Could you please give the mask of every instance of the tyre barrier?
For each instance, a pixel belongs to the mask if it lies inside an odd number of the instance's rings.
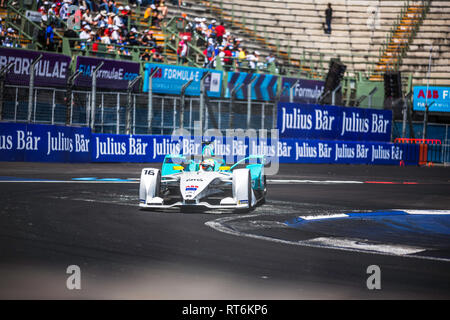
[[[437,139],[423,139],[401,138],[396,138],[393,143],[414,144],[419,144],[419,165],[431,166],[435,163],[443,163],[448,162],[449,155],[446,146],[442,144],[441,140]]]

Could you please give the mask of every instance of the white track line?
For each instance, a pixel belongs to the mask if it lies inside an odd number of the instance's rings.
[[[349,239],[323,238],[316,238],[299,241],[292,241],[252,234],[239,231],[227,227],[223,224],[233,220],[256,217],[259,214],[254,214],[252,215],[244,215],[220,218],[218,219],[206,222],[205,225],[224,233],[236,236],[262,240],[283,244],[293,245],[306,247],[321,248],[344,251],[400,257],[416,259],[450,262],[450,259],[426,256],[414,255],[410,255],[408,253],[421,252],[427,249],[423,248],[419,248],[407,246],[375,244],[362,240]]]
[[[104,181],[100,180],[0,180],[0,183],[92,183],[138,183],[141,181],[138,179],[129,179],[129,181],[120,181],[108,180]],[[272,179],[268,179],[267,182],[271,184],[362,184],[365,182],[359,181],[350,181],[328,180],[298,180],[290,179],[292,180]]]
[[[286,179],[268,179],[267,181],[268,183],[279,184],[362,184],[365,182],[361,181],[357,181],[349,180],[350,181],[344,180],[306,180],[290,179],[284,180]]]

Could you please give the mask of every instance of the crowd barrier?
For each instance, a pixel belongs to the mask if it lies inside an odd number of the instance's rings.
[[[47,125],[8,123],[0,123],[0,161],[73,162],[161,162],[166,154],[177,153],[200,154],[201,148],[201,138],[172,139],[170,135],[137,135],[103,134],[91,133],[89,128],[83,128]],[[309,140],[290,138],[268,139],[232,138],[223,137],[214,139],[214,150],[218,156],[223,156],[233,161],[251,154],[263,154],[267,156],[268,161],[277,161],[281,163],[325,163],[348,164],[417,165],[419,160],[419,144],[409,144],[382,142],[323,140]]]

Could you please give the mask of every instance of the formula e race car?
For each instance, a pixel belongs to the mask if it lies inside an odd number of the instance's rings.
[[[266,177],[264,173],[264,156],[254,155],[242,159],[231,166],[226,166],[224,160],[215,156],[210,143],[203,147],[201,159],[196,161],[181,155],[166,155],[161,169],[151,168],[144,168],[141,173],[139,197],[139,206],[143,209],[159,209],[178,208],[182,210],[203,209],[232,209],[249,211],[258,205],[264,203],[267,191],[266,184]]]

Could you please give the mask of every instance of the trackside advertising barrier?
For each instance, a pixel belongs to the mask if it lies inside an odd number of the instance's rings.
[[[277,123],[281,138],[292,138],[322,140],[368,141],[383,141],[387,142],[391,140],[392,110],[367,109],[346,107],[330,106],[325,106],[312,104],[278,103]]]
[[[413,110],[418,111],[425,111],[425,104],[427,103],[428,105],[432,104],[428,111],[433,112],[450,112],[450,87],[438,87],[432,86],[428,87],[428,92],[426,86],[415,86],[413,89],[414,94],[413,103]]]
[[[0,161],[23,161],[46,162],[90,162],[91,158],[91,133],[89,128],[81,128],[49,125],[6,123],[0,123]]]
[[[196,155],[201,154],[201,140],[197,138],[178,139],[173,141],[171,136],[165,135],[136,135],[92,134],[88,128],[82,128],[29,124],[0,123],[0,161],[73,162],[161,162],[166,154],[177,153]],[[285,138],[274,140],[224,137],[213,141],[216,155],[230,158],[234,161],[250,154],[265,154],[269,161],[274,161],[277,156],[279,163],[328,163],[351,164],[375,164],[398,165],[402,162],[408,165],[417,165],[419,156],[419,146],[414,144],[397,144],[386,142],[372,142],[316,140]]]
[[[92,87],[92,74],[96,66],[103,62],[103,66],[97,71],[97,87],[111,89],[126,90],[130,81],[134,80],[139,75],[140,69],[139,63],[106,59],[88,57],[84,56],[77,56],[76,65],[77,70],[81,71],[81,74],[76,78],[75,83],[77,86],[88,87]]]
[[[292,94],[293,102],[298,103],[307,103],[314,104],[323,92],[324,88],[325,82],[320,80],[311,80],[307,79],[293,78],[283,77],[281,87],[282,85],[282,90],[280,98],[280,102],[289,102],[291,93],[290,89],[292,88]]]
[[[269,161],[277,156],[280,163],[328,163],[351,164],[382,164],[399,165],[400,161],[406,164],[418,164],[418,146],[405,144],[397,144],[382,142],[328,141],[303,140],[288,138],[282,138],[272,144],[272,140],[244,139],[228,139],[224,137],[213,142],[215,155],[229,157],[235,161],[250,154],[263,154],[267,156]],[[172,141],[171,136],[128,135],[92,134],[93,147],[92,162],[161,162],[166,154],[185,154],[196,155],[201,154],[201,139],[183,139]]]
[[[236,99],[247,99],[248,97],[247,87],[250,82],[253,81],[251,85],[251,99],[254,100],[270,101],[274,101],[276,97],[278,76],[263,74],[258,74],[239,72],[228,72],[227,77],[228,80],[227,84],[227,88],[225,94],[225,98],[230,98],[230,94],[232,89],[242,85],[241,89],[236,92]]]
[[[35,65],[35,74],[34,85],[46,87],[65,86],[71,60],[71,57],[60,54],[51,53],[0,47],[0,69],[12,62],[13,65],[6,76],[6,83],[17,85],[29,85],[30,73],[31,65],[34,59],[42,55],[42,59]]]
[[[197,68],[171,65],[147,63],[145,67],[143,90],[144,92],[148,92],[149,86],[149,74],[156,68],[160,68],[153,77],[152,80],[152,87],[153,93],[174,94],[179,95],[183,86],[191,79],[194,81],[186,88],[185,94],[189,96],[200,96],[200,81],[204,72],[209,71],[210,73],[205,80],[205,84],[206,94],[210,97],[221,97],[223,72],[211,69],[201,69]]]

